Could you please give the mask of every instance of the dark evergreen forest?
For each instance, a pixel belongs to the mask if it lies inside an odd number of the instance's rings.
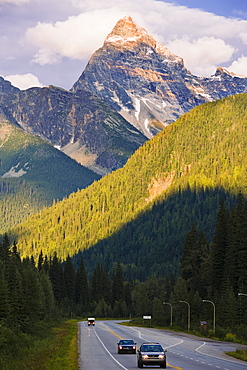
[[[125,278],[123,266],[118,260],[110,271],[103,263],[97,263],[91,274],[86,270],[83,258],[75,264],[72,258],[68,255],[66,261],[62,261],[56,254],[49,258],[41,252],[36,262],[33,257],[20,259],[16,242],[11,247],[6,233],[0,247],[0,348],[3,356],[14,352],[19,340],[28,346],[28,335],[34,332],[38,325],[58,315],[66,317],[81,317],[94,316],[98,318],[140,318],[144,315],[152,315],[152,324],[169,327],[171,320],[169,305],[173,307],[172,327],[188,330],[188,311],[181,301],[187,302],[191,309],[191,330],[199,330],[201,320],[208,322],[205,332],[225,338],[228,332],[243,340],[247,339],[247,201],[240,192],[232,209],[228,209],[223,198],[220,202],[216,217],[216,226],[210,243],[197,225],[192,224],[185,238],[181,262],[177,275],[171,272],[170,276],[160,277],[155,273],[142,280]],[[215,328],[213,318],[213,304],[216,312]]]
[[[223,198],[227,208],[232,208],[236,203],[237,195],[226,192],[222,187],[213,189],[207,188],[192,188],[188,186],[186,190],[181,190],[169,196],[157,198],[151,208],[143,212],[131,222],[127,223],[119,230],[109,237],[101,240],[90,248],[84,250],[73,257],[76,266],[83,257],[85,266],[90,276],[97,263],[105,265],[110,272],[113,268],[116,260],[120,260],[123,268],[124,276],[127,280],[136,280],[144,281],[151,275],[164,278],[173,274],[177,276],[179,272],[181,256],[182,256],[186,235],[190,229],[192,223],[196,224],[199,230],[203,231],[209,243],[213,242],[212,241],[218,208]]]

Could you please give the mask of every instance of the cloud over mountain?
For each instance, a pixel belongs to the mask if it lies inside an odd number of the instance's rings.
[[[2,1],[3,24],[5,31],[5,37],[0,40],[0,46],[3,51],[2,60],[2,76],[31,73],[37,76],[43,85],[54,84],[69,89],[85,67],[92,53],[103,44],[105,35],[109,33],[116,22],[124,16],[129,15],[142,27],[143,27],[159,41],[173,52],[180,55],[185,61],[185,65],[193,73],[206,76],[214,72],[215,68],[220,65],[238,73],[241,65],[241,74],[247,75],[239,58],[246,57],[247,30],[247,21],[239,18],[228,18],[204,11],[157,0],[124,0],[120,2],[113,0],[102,1],[74,0],[65,0],[61,3],[57,0],[30,1],[25,3],[20,1],[14,1],[11,5],[9,1]]]

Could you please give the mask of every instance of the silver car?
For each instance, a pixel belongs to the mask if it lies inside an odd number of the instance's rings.
[[[151,343],[143,343],[140,347],[137,353],[137,362],[138,368],[143,368],[143,365],[158,365],[162,368],[166,368],[166,352],[159,343],[153,343],[149,342]]]

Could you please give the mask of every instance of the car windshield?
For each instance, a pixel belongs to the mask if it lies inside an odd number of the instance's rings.
[[[133,344],[133,341],[131,340],[122,340],[121,339],[120,344]]]
[[[163,352],[163,350],[161,346],[159,345],[143,345],[141,351],[144,352]]]

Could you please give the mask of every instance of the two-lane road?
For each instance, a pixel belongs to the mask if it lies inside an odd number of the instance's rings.
[[[138,348],[144,341],[152,341],[159,342],[167,351],[167,368],[182,370],[204,370],[208,369],[227,370],[247,370],[247,363],[236,360],[224,354],[227,351],[234,351],[239,345],[231,343],[213,341],[183,336],[163,330],[144,328],[130,327],[119,325],[119,321],[96,321],[95,327],[88,327],[86,322],[79,322],[79,348],[80,356],[79,361],[80,369],[85,370],[112,370],[121,369],[128,370],[137,368],[137,356],[133,354],[117,354],[117,342],[121,339],[132,339],[136,342]],[[154,369],[159,367],[150,367]],[[143,367],[148,369],[149,367]]]

